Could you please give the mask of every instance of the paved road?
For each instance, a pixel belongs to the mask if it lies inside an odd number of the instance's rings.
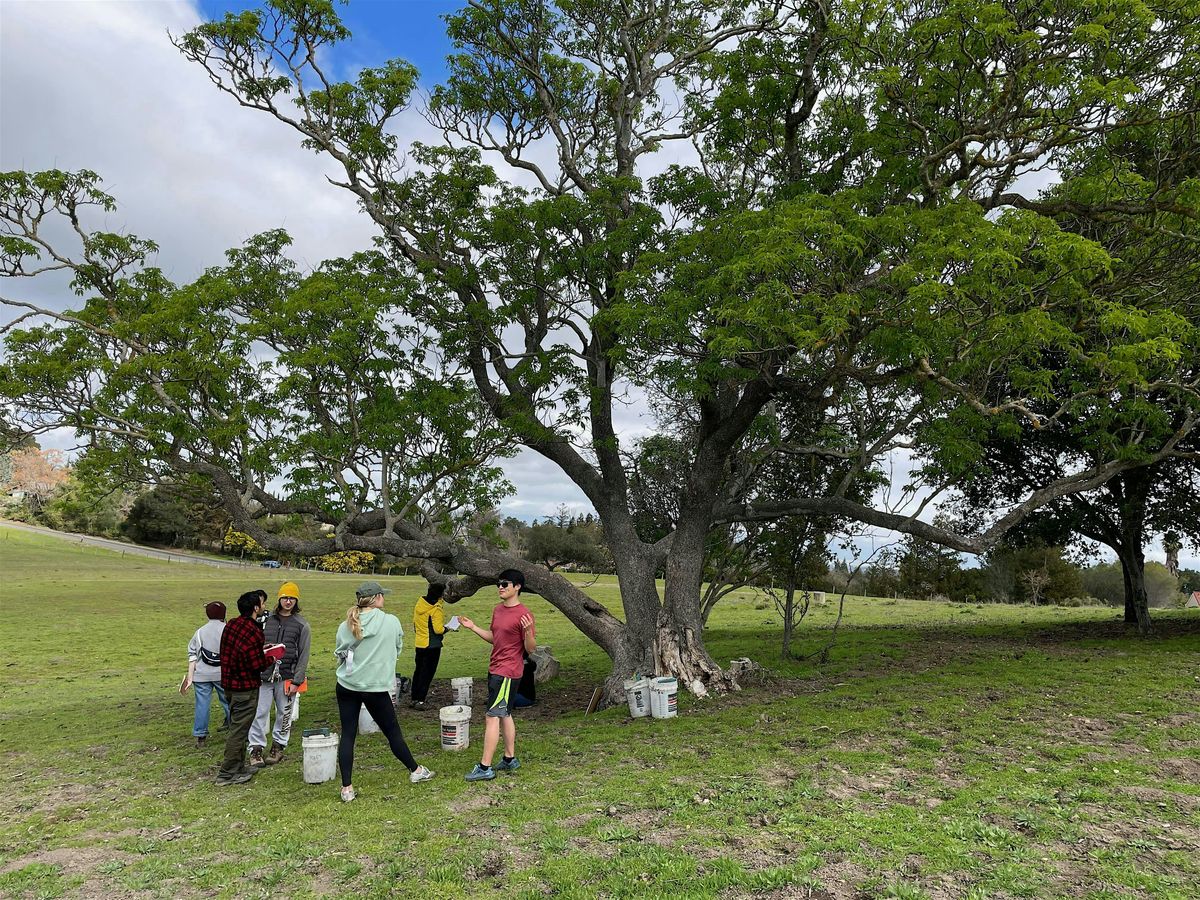
[[[250,567],[254,564],[230,560],[222,560],[194,555],[172,550],[164,550],[121,542],[88,535],[56,531],[41,527],[0,519],[0,528],[8,528],[40,534],[78,544],[82,544],[125,554],[183,563],[205,565],[217,568],[238,569]]]

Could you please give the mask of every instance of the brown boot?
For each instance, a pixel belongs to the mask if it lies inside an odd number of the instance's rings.
[[[266,765],[263,754],[264,747],[252,747],[249,753],[248,766],[252,768],[260,768]]]
[[[266,765],[274,765],[282,761],[284,757],[284,748],[276,743],[272,748],[265,760]]]

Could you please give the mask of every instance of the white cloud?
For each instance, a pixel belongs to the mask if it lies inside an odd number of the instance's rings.
[[[368,246],[374,230],[357,211],[352,197],[324,181],[334,170],[319,157],[299,147],[298,137],[284,126],[218,92],[201,69],[187,62],[171,44],[167,33],[180,34],[202,21],[189,3],[36,2],[7,0],[0,6],[3,23],[0,80],[5,85],[0,123],[0,161],[5,169],[88,168],[98,172],[120,205],[100,226],[150,237],[162,246],[158,262],[173,279],[190,280],[206,266],[221,262],[223,251],[268,228],[286,227],[296,236],[296,256],[310,263]]]

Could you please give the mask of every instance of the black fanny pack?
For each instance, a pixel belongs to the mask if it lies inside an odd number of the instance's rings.
[[[221,664],[219,651],[215,653],[201,647],[199,653],[200,660],[207,665],[214,667],[220,667]]]

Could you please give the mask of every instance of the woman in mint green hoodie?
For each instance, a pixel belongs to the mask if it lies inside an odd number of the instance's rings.
[[[364,705],[387,739],[394,755],[409,769],[411,783],[430,780],[434,773],[416,762],[403,737],[395,716],[389,691],[395,680],[396,661],[403,644],[403,631],[398,618],[382,610],[384,595],[391,592],[375,581],[362,583],[356,592],[356,602],[347,612],[346,621],[339,626],[334,650],[338,660],[336,695],[342,729],[338,754],[342,780],[341,799],[348,802],[356,798],[351,777],[360,710]]]

